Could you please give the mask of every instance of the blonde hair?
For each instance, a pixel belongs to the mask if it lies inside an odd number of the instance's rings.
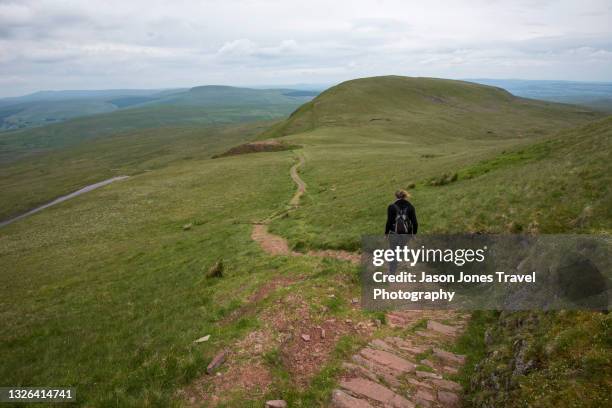
[[[395,197],[398,199],[405,199],[410,198],[410,194],[405,190],[404,189],[400,189],[395,192]]]

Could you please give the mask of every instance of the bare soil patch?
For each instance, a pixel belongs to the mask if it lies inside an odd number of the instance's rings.
[[[295,149],[301,147],[294,145],[289,145],[281,142],[277,140],[266,140],[262,141],[258,141],[246,143],[232,148],[225,152],[212,157],[214,158],[218,158],[237,155],[253,153],[266,152],[272,152]]]
[[[213,376],[204,376],[197,380],[179,393],[188,406],[197,407],[204,403],[215,406],[230,399],[235,391],[247,392],[252,398],[263,397],[267,391],[272,381],[270,373],[264,362],[259,359],[255,359],[250,361],[239,364],[230,365],[226,371],[222,371]]]
[[[345,335],[351,333],[358,333],[353,324],[335,319],[329,319],[315,326],[309,319],[298,322],[300,324],[292,331],[292,335],[281,345],[280,352],[283,364],[285,368],[291,375],[293,382],[302,387],[307,386],[309,382],[321,369],[329,358],[340,338]]]

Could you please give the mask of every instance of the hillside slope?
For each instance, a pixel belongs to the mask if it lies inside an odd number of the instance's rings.
[[[103,90],[81,91],[44,91],[20,97],[0,99],[0,131],[11,130],[18,130],[52,124],[84,116],[107,113],[125,109],[178,105],[201,108],[205,107],[258,106],[262,109],[275,105],[282,106],[289,105],[292,109],[309,100],[317,92],[307,92],[288,89],[255,89],[226,86],[207,85],[186,89],[154,90]],[[173,111],[179,119],[181,112]]]
[[[141,90],[119,89],[117,90],[83,90],[61,91],[41,91],[31,94],[18,97],[0,98],[0,131],[23,129],[56,123],[83,116],[111,112],[124,106],[121,101],[141,102],[157,99],[167,91],[155,90]],[[180,90],[173,90],[174,94]]]
[[[508,137],[539,135],[554,127],[574,124],[603,116],[580,107],[519,98],[499,88],[466,82],[440,79],[387,76],[347,81],[327,90],[292,113],[288,119],[272,128],[261,137],[275,137],[306,132],[322,128],[347,127],[351,128],[385,130],[404,135],[423,130],[449,134],[460,131],[459,136],[467,138]],[[522,131],[517,133],[517,125]]]
[[[293,92],[287,89],[254,89],[223,86],[200,86],[188,90],[166,91],[151,94],[122,96],[112,93],[105,99],[100,95],[79,99],[23,102],[17,105],[8,105],[0,107],[0,121],[38,120],[48,125],[32,128],[0,133],[0,164],[11,162],[28,155],[72,146],[92,138],[130,131],[168,126],[188,126],[217,125],[283,118],[301,104],[311,99],[311,95]],[[70,120],[60,121],[73,116],[80,116]]]
[[[460,138],[444,143],[429,144],[427,138],[420,135],[399,137],[360,131],[322,130],[285,137],[286,143],[300,144],[309,160],[303,174],[311,189],[299,214],[277,222],[275,231],[291,238],[298,247],[330,247],[342,249],[357,249],[362,234],[380,232],[384,224],[385,208],[397,188],[408,188],[412,193],[425,232],[518,232],[532,229],[543,233],[582,232],[598,233],[612,229],[612,217],[609,206],[611,186],[609,157],[612,147],[612,116],[588,124],[561,131],[544,139],[514,139],[466,141]]]
[[[324,100],[337,95],[324,95],[299,110],[287,121],[272,130],[287,143],[300,144],[307,163],[302,175],[310,187],[300,211],[274,222],[269,230],[289,239],[292,248],[305,251],[314,248],[359,249],[361,235],[382,233],[386,216],[385,209],[397,188],[409,188],[417,211],[420,233],[576,233],[609,234],[612,230],[612,170],[609,159],[612,152],[612,116],[585,122],[575,107],[535,102],[511,97],[494,89],[475,88],[489,93],[474,101],[467,92],[462,100],[455,91],[464,88],[464,83],[451,84],[452,93],[435,93],[431,95],[454,103],[443,108],[412,91],[405,91],[410,97],[398,101],[415,109],[406,115],[395,109],[384,112],[390,120],[384,126],[363,121],[370,109],[365,94],[346,83],[340,86],[342,98],[338,105]],[[468,354],[470,362],[461,377],[468,392],[465,398],[477,407],[504,406],[602,406],[609,402],[612,352],[609,341],[610,319],[606,314],[588,312],[548,313],[492,313],[487,319],[478,314],[457,352]],[[530,360],[531,367],[514,376],[513,369]],[[430,81],[407,80],[422,89],[431,85]],[[367,90],[375,86],[375,79],[364,80]],[[489,345],[483,342],[485,330],[491,334]],[[351,114],[351,105],[363,110],[358,114]],[[406,123],[406,127],[394,126],[393,121]]]
[[[288,212],[286,204],[295,192],[288,170],[296,163],[296,152],[282,151],[229,156],[211,160],[203,152],[192,160],[183,160],[194,144],[175,154],[179,159],[71,200],[10,225],[0,231],[0,260],[11,267],[0,268],[0,376],[10,384],[69,385],[79,388],[79,404],[86,406],[191,406],[193,402],[177,400],[177,391],[195,383],[204,396],[227,406],[263,406],[266,399],[285,398],[291,406],[326,406],[339,377],[341,364],[374,337],[393,330],[384,324],[378,329],[372,319],[352,301],[360,292],[357,267],[340,261],[308,256],[272,257],[251,240],[252,224],[273,214],[284,214],[269,225],[270,231],[287,238],[293,250],[305,252],[319,248],[358,249],[361,235],[382,233],[387,207],[396,188],[410,186],[422,233],[471,231],[486,232],[528,231],[609,233],[612,229],[610,206],[612,120],[573,107],[520,100],[492,88],[475,86],[473,93],[489,92],[484,105],[463,83],[390,77],[352,81],[338,87],[347,96],[314,109],[313,126],[301,127],[302,107],[292,118],[301,133],[287,133],[282,142],[300,146],[300,176],[308,186],[298,208]],[[520,383],[527,388],[507,389],[516,397],[559,404],[552,396],[530,395],[532,391],[571,390],[564,396],[608,398],[610,381],[606,371],[590,379],[586,375],[607,366],[610,348],[600,347],[609,336],[609,319],[569,315],[553,321],[554,333],[564,333],[549,356],[538,346],[552,343],[551,337],[533,343],[544,368]],[[329,358],[316,366],[295,364],[292,353],[301,352],[301,335],[330,322],[335,321],[337,330],[328,330],[324,350]],[[465,345],[471,360],[483,355],[484,327],[472,329]],[[206,375],[206,367],[218,350],[231,349],[218,377]],[[512,357],[512,345],[505,341],[525,333],[494,332],[504,359]],[[492,385],[489,374],[506,373],[494,358],[473,377]],[[379,115],[390,121],[370,121],[368,92],[378,94]],[[221,258],[223,266],[222,277],[206,276]],[[168,149],[173,135],[159,134],[162,149]],[[488,385],[473,400],[491,401]],[[399,87],[398,83],[410,85],[391,99],[384,95]],[[367,335],[351,328],[359,325],[373,328]],[[433,90],[431,96],[416,94],[414,88]],[[312,369],[310,381],[304,381],[304,369]],[[212,148],[218,149],[225,138],[221,134]],[[193,343],[196,339],[211,334],[207,342]],[[241,134],[232,136],[238,145],[245,137]],[[33,167],[32,174],[45,169]]]
[[[236,142],[246,142],[253,138],[252,129],[260,131],[263,127],[247,124],[282,118],[312,96],[303,92],[297,94],[287,89],[261,90],[220,86],[203,86],[188,90],[164,91],[153,95],[133,93],[126,91],[54,93],[33,96],[28,109],[35,110],[35,106],[48,105],[46,112],[53,108],[60,111],[74,105],[82,112],[91,104],[122,104],[125,109],[73,119],[68,121],[30,129],[0,133],[0,219],[22,212],[86,185],[119,174],[129,174],[151,168],[181,157],[193,157],[207,151],[207,157],[222,151],[210,147],[228,148]],[[238,125],[246,125],[242,132],[238,130]],[[43,103],[38,98],[51,98]],[[236,129],[225,132],[227,126]]]
[[[233,145],[243,143],[253,139],[255,135],[270,126],[271,122],[260,121],[241,124],[230,124],[219,126],[166,126],[157,128],[129,131],[91,139],[86,142],[38,155],[0,166],[0,220],[7,219],[88,185],[119,175],[133,175],[162,168],[172,162],[194,160],[202,160],[223,152]]]

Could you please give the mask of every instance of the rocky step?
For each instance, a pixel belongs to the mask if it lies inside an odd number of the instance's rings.
[[[441,389],[448,391],[455,392],[461,392],[462,388],[460,384],[456,382],[450,380],[440,379],[429,379],[428,381],[436,387],[436,388]]]
[[[445,340],[444,336],[442,335],[438,332],[431,330],[419,330],[414,333],[418,336],[420,336],[432,342],[440,342],[444,340]]]
[[[376,381],[360,377],[353,378],[343,379],[340,383],[340,389],[333,390],[331,406],[335,408],[362,408],[383,406],[388,407],[404,408],[417,406],[422,407],[448,407],[452,408],[460,406],[460,398],[461,386],[455,382],[439,379],[433,379],[434,385],[408,378],[408,383],[415,387],[410,396],[402,396],[400,392]]]
[[[425,407],[432,407],[436,401],[436,398],[435,393],[426,389],[419,389],[414,397],[415,402],[420,406]]]
[[[356,377],[358,378],[345,379],[340,382],[340,387],[348,392],[352,395],[358,398],[360,397],[370,399],[386,406],[396,408],[415,408],[415,404],[409,400],[391,390],[383,385],[367,379]]]
[[[399,335],[385,337],[371,340],[368,345],[352,357],[352,362],[343,364],[345,375],[332,396],[332,406],[337,408],[354,407],[360,408],[370,407],[375,408],[386,407],[399,408],[420,406],[433,408],[448,407],[459,407],[460,401],[461,385],[444,378],[443,374],[457,374],[460,366],[465,363],[465,357],[445,350],[445,345],[455,340],[465,329],[466,321],[464,316],[452,311],[395,311],[387,314],[389,326],[410,329],[425,319],[427,323],[425,328],[416,331],[408,330]]]
[[[457,354],[443,350],[444,349],[433,347],[433,355],[448,365],[453,366],[460,366],[465,364],[466,356]]]
[[[457,408],[461,406],[460,397],[456,393],[445,391],[438,391],[437,395],[439,403],[442,407],[453,408]]]
[[[366,372],[361,376],[363,376],[377,382],[380,377],[389,385],[395,387],[399,387],[401,384],[398,378],[402,375],[402,373],[369,360],[359,355],[355,355],[353,358],[354,363],[358,366],[363,368]]]
[[[416,364],[401,357],[389,352],[366,347],[360,351],[360,355],[369,360],[398,372],[402,373],[415,372]]]
[[[443,377],[439,374],[428,371],[426,371],[416,370],[415,373],[417,378],[422,379],[442,379]]]
[[[374,381],[378,381],[380,374],[378,374],[370,367],[366,366],[366,365],[356,361],[356,363],[350,363],[346,362],[342,364],[342,367],[346,373],[355,376],[361,376],[369,379]]]
[[[394,354],[409,360],[414,360],[420,354],[430,351],[432,347],[420,346],[412,346],[410,343],[402,342],[401,339],[396,340],[387,338],[385,339],[374,339],[367,345],[371,348],[380,350]]]
[[[419,345],[415,344],[411,341],[404,340],[398,337],[388,337],[383,339],[386,343],[392,345],[403,352],[413,356],[424,353],[430,350],[433,347],[426,345]]]
[[[341,390],[337,389],[333,391],[331,405],[335,408],[374,408],[370,403],[362,399],[354,397]]]
[[[456,327],[440,323],[434,320],[428,320],[427,325],[427,329],[441,334],[446,336],[455,337],[460,333],[459,327]]]

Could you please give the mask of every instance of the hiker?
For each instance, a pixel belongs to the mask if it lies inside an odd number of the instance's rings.
[[[388,206],[387,213],[387,220],[385,230],[385,234],[389,239],[389,244],[390,248],[394,248],[406,245],[411,236],[416,234],[418,229],[418,224],[414,206],[408,200],[410,194],[406,191],[402,189],[395,192],[396,201]],[[389,262],[389,274],[395,274],[397,267],[397,261]]]

